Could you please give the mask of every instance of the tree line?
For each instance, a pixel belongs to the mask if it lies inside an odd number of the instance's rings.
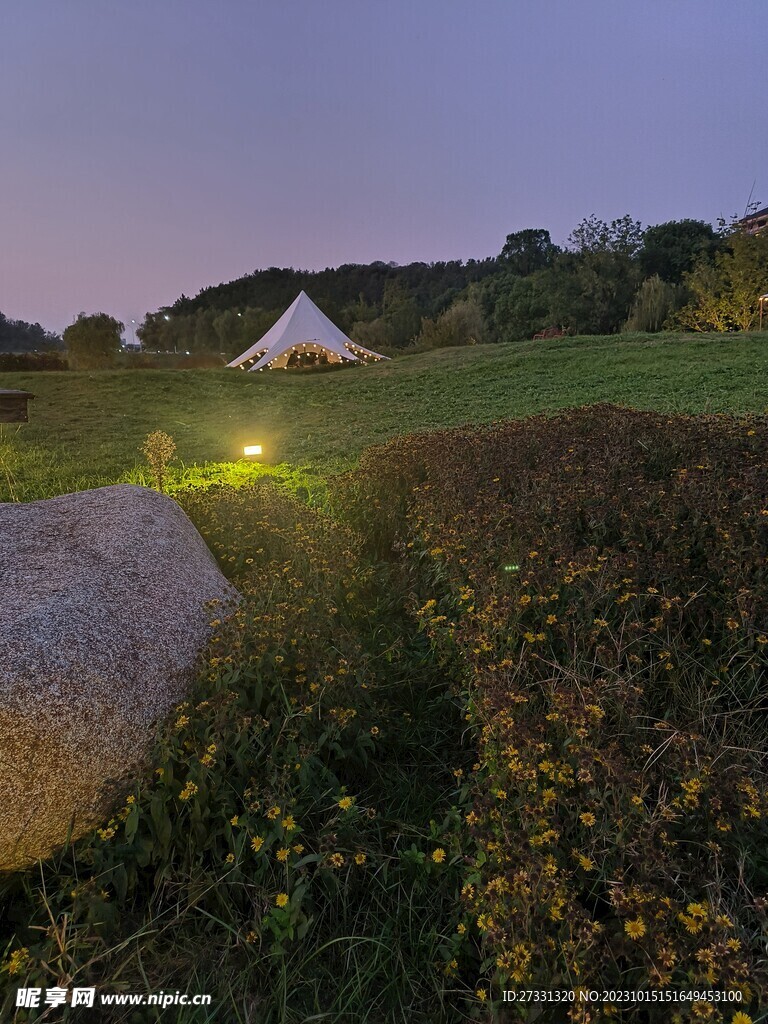
[[[10,319],[0,312],[0,353],[10,353],[41,352],[53,350],[59,350],[63,348],[63,341],[61,336],[53,332],[47,331],[38,323],[31,323],[18,319]]]
[[[562,247],[554,244],[547,229],[533,228],[510,233],[499,255],[481,260],[415,263],[403,267],[393,263],[349,264],[316,272],[286,268],[261,269],[231,282],[206,288],[193,298],[183,295],[171,305],[149,313],[136,332],[145,351],[213,353],[223,361],[239,354],[269,329],[302,289],[354,340],[386,355],[448,346],[527,339],[552,326],[568,334],[609,334],[625,331],[735,331],[755,329],[759,319],[758,296],[768,293],[768,233],[748,235],[736,219],[713,226],[701,220],[685,219],[644,227],[629,214],[608,223],[592,215],[578,224]],[[120,351],[124,325],[107,314],[81,314],[63,334],[71,366],[83,367],[113,365]],[[35,326],[0,316],[0,352],[59,347],[63,339]]]
[[[348,265],[316,272],[272,267],[202,291],[193,299],[183,295],[172,305],[148,314],[138,334],[145,349],[218,352],[229,358],[240,353],[270,328],[302,288],[350,336],[365,346],[389,355],[408,350],[524,339],[552,326],[571,334],[610,334],[622,331],[654,332],[662,330],[727,331],[755,329],[758,319],[758,296],[768,291],[768,235],[747,236],[736,220],[716,226],[690,218],[644,227],[628,214],[609,223],[593,215],[579,223],[562,248],[554,244],[547,229],[527,229],[509,234],[499,255],[487,259],[433,263]]]

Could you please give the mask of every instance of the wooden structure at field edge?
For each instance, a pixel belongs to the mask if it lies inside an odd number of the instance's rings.
[[[0,389],[0,422],[28,422],[28,401],[35,398],[34,394],[20,390]]]

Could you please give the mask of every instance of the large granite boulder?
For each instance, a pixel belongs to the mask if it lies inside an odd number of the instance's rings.
[[[0,504],[0,871],[21,867],[61,846],[70,828],[75,839],[107,815],[116,796],[141,769],[151,742],[154,725],[182,699],[194,675],[197,656],[210,635],[210,620],[237,599],[196,529],[174,501],[152,490],[130,485],[118,485],[25,504]]]

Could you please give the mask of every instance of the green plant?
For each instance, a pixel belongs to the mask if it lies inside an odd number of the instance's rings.
[[[680,305],[684,291],[681,287],[664,281],[656,274],[642,282],[635,295],[625,329],[627,331],[657,332],[661,330],[667,321]]]
[[[140,450],[144,455],[148,462],[155,486],[161,493],[165,491],[168,464],[176,451],[176,446],[172,437],[163,431],[157,430],[147,436]]]
[[[416,615],[444,665],[463,669],[467,720],[477,731],[477,770],[466,780],[473,805],[466,817],[472,848],[463,882],[464,928],[484,949],[488,996],[515,985],[612,988],[723,986],[741,992],[745,1007],[763,1005],[768,985],[759,937],[766,924],[764,844],[768,841],[767,739],[762,691],[768,648],[768,580],[763,557],[768,526],[767,418],[662,416],[601,405],[551,417],[398,439],[365,454],[359,471],[341,482],[340,504],[381,548],[404,546],[420,569],[421,596]],[[665,1019],[635,1007],[627,1019]],[[695,1003],[684,1011],[692,1021],[703,1008]]]
[[[740,230],[735,230],[725,238],[723,249],[716,254],[713,265],[707,258],[701,260],[685,278],[686,285],[692,296],[691,301],[676,313],[675,322],[684,329],[703,331],[749,331],[756,327],[759,317],[758,297],[764,292],[768,269],[768,238],[765,234],[749,235]]]
[[[442,948],[455,932],[461,853],[455,770],[465,761],[456,704],[446,699],[446,675],[404,608],[410,579],[398,567],[372,566],[359,559],[360,537],[263,479],[238,488],[217,484],[175,493],[244,599],[230,620],[211,606],[212,643],[202,659],[196,687],[161,729],[148,772],[107,820],[87,838],[27,872],[4,878],[0,890],[0,1014],[10,1013],[16,985],[91,984],[107,991],[198,990],[214,994],[214,1019],[253,1020],[292,1022],[320,1013],[329,1019],[447,1021],[463,1019],[456,992],[469,999],[469,986],[457,972],[450,999],[443,991]],[[184,1024],[211,1019],[191,1011]],[[421,849],[420,864],[400,851]],[[459,956],[474,971],[470,948]],[[448,851],[445,860],[432,857],[436,848]]]
[[[64,330],[63,337],[69,365],[79,370],[103,369],[114,365],[121,350],[121,335],[125,325],[106,313],[100,313],[88,315],[81,312],[73,323]]]

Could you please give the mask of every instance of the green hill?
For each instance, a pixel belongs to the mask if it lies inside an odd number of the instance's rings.
[[[264,462],[307,467],[321,475],[351,466],[365,447],[402,433],[468,423],[478,423],[606,401],[647,409],[683,412],[756,412],[768,408],[768,336],[754,333],[735,335],[639,335],[584,337],[450,349],[404,357],[376,366],[332,372],[250,374],[233,370],[167,371],[124,371],[0,374],[0,387],[27,388],[37,396],[30,406],[30,424],[3,426],[4,459],[0,475],[0,494],[24,500],[120,479],[142,461],[137,449],[148,432],[161,428],[173,436],[184,465],[236,460],[248,441],[264,445]]]

